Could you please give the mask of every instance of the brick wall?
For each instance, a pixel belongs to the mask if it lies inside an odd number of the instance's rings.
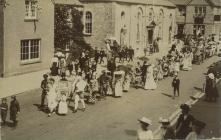
[[[114,8],[114,3],[110,2],[104,3],[95,2],[97,3],[83,3],[84,5],[84,12],[89,11],[92,13],[93,20],[92,21],[92,34],[90,35],[85,35],[85,39],[87,43],[91,44],[92,47],[99,47],[97,48],[105,47],[105,39],[107,36],[108,35],[114,35],[114,24],[115,20],[114,13],[115,12]]]
[[[5,57],[4,59],[5,67],[4,76],[14,75],[17,74],[35,71],[44,69],[49,68],[51,59],[53,54],[54,34],[54,6],[50,0],[38,1],[38,21],[35,22],[31,21],[25,21],[25,0],[14,0],[9,2],[8,0],[9,4],[4,10],[4,53]],[[20,41],[24,39],[41,39],[41,49],[40,60],[38,63],[28,64],[21,64],[20,57]]]

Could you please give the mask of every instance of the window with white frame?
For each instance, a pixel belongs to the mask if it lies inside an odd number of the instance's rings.
[[[205,34],[205,25],[201,24],[196,24],[194,25],[193,26],[193,34],[196,35],[200,34],[203,35]]]
[[[92,13],[88,11],[87,11],[85,15],[85,29],[84,30],[85,34],[92,34]]]
[[[37,17],[37,1],[35,0],[25,0],[25,19],[36,19]]]
[[[40,59],[40,39],[33,39],[31,40],[21,40],[20,53],[21,53],[21,62],[37,61],[41,60]]]
[[[196,6],[195,9],[195,13],[198,14],[202,14],[202,13],[206,14],[206,6]]]

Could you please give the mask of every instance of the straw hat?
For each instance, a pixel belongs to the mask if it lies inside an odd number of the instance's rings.
[[[165,125],[169,125],[170,123],[169,119],[164,119],[166,118],[163,119],[162,117],[159,121],[159,123],[161,123]]]
[[[215,77],[213,73],[209,73],[211,74],[208,74],[208,77],[213,80]]]
[[[142,119],[138,119],[139,122],[144,124],[151,125],[152,125],[152,121],[149,119],[145,117],[140,118]]]

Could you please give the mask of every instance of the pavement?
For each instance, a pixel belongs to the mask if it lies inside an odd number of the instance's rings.
[[[206,102],[203,98],[193,106],[191,110],[192,110],[191,112],[194,116],[197,119],[206,123],[206,126],[202,133],[206,138],[217,138],[221,139],[221,103],[221,98],[217,98],[219,99],[215,102]],[[220,96],[221,94],[221,81],[220,79],[217,85],[218,85],[218,90]]]
[[[49,72],[49,70],[43,70],[41,71],[33,72],[20,75],[13,76],[4,78],[0,78],[0,98],[7,97],[13,95],[19,94],[24,92],[27,91],[41,87],[40,86],[41,80],[43,79],[42,75]]]
[[[46,113],[39,111],[37,106],[39,105],[40,101],[41,90],[39,89],[30,90],[18,95],[17,97],[20,103],[21,108],[21,112],[18,117],[19,122],[17,128],[12,128],[10,126],[3,126],[1,131],[2,133],[2,140],[43,140],[60,140],[62,139],[69,140],[73,139],[78,140],[132,140],[136,139],[136,132],[139,127],[137,120],[143,116],[150,118],[153,122],[153,125],[149,128],[154,131],[160,126],[158,122],[160,117],[170,118],[173,113],[179,108],[180,104],[184,103],[190,100],[190,96],[194,96],[199,93],[199,89],[202,88],[204,81],[204,77],[203,73],[207,72],[207,67],[214,62],[218,61],[221,58],[214,57],[207,60],[202,65],[194,65],[192,71],[184,71],[180,72],[179,76],[181,80],[181,96],[172,100],[172,90],[171,85],[172,77],[169,77],[159,82],[157,90],[147,90],[131,88],[129,92],[125,93],[122,98],[117,98],[109,97],[105,100],[101,100],[94,105],[87,105],[86,112],[79,110],[76,114],[72,113],[73,104],[70,105],[69,113],[65,116],[53,115],[52,117],[48,118]]]

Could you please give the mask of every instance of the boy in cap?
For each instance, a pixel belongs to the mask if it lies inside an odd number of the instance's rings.
[[[173,98],[174,99],[176,95],[176,91],[179,97],[179,91],[180,83],[180,79],[178,77],[177,72],[174,77],[172,82],[173,92],[174,95]]]
[[[2,125],[5,125],[6,121],[7,114],[8,108],[7,100],[8,99],[4,98],[3,97],[2,102],[0,105],[1,111],[0,110],[1,115]]]

